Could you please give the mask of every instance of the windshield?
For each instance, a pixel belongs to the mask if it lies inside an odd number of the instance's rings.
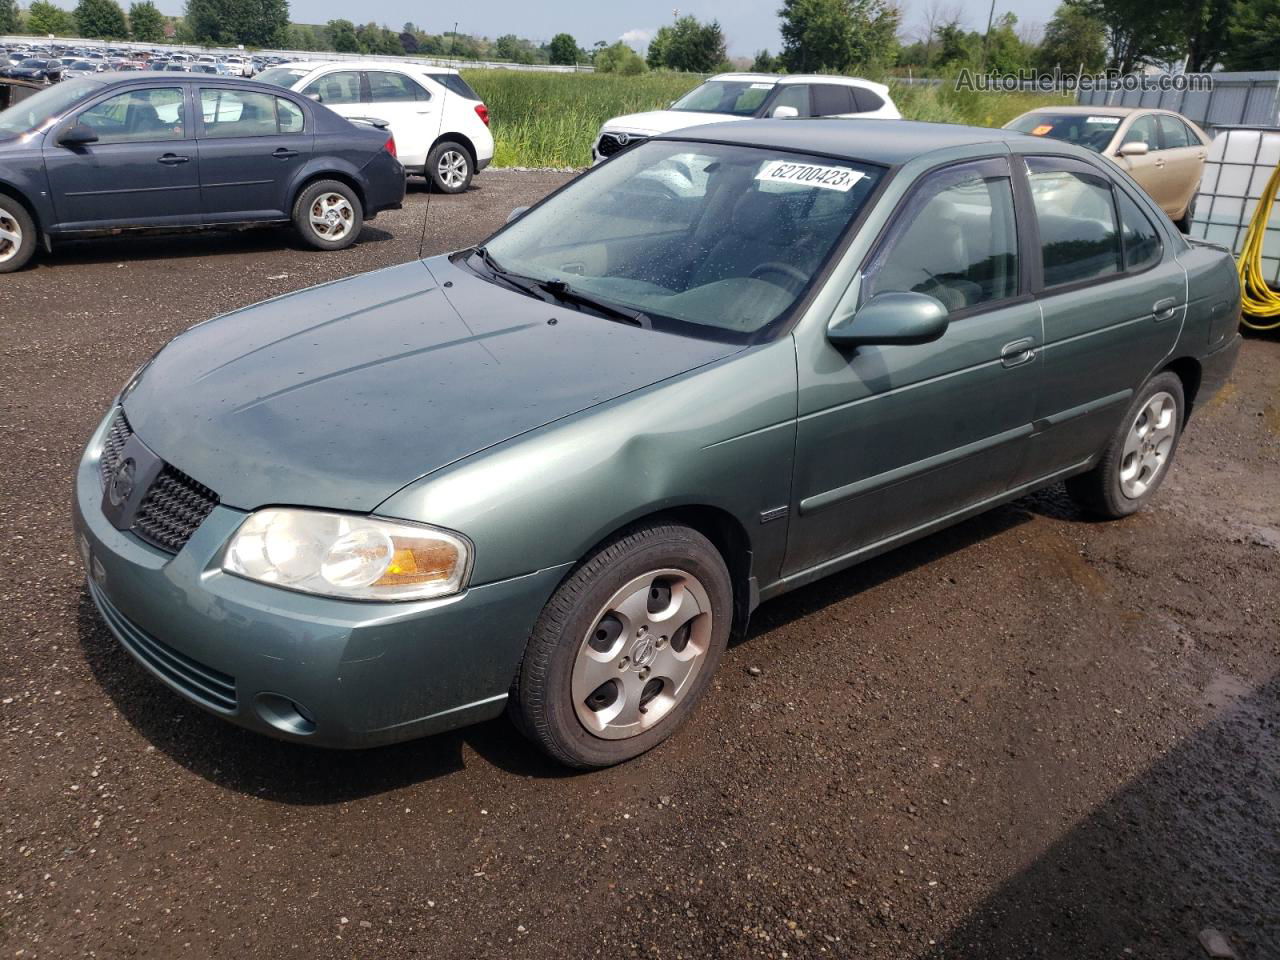
[[[0,139],[11,138],[45,126],[49,122],[63,115],[70,107],[102,88],[99,83],[84,79],[71,79],[47,88],[0,113]]]
[[[653,140],[620,154],[504,228],[467,261],[477,272],[501,283],[504,274],[548,294],[547,299],[584,307],[583,298],[595,298],[609,307],[644,314],[634,321],[695,335],[743,342],[763,336],[779,325],[808,287],[880,178],[882,168],[761,148]]]
[[[1102,152],[1111,141],[1122,120],[1119,116],[1076,114],[1057,114],[1049,112],[1037,112],[1017,118],[1009,123],[1006,128],[1020,132],[1057,139],[1081,146],[1096,152]]]
[[[35,68],[37,69],[46,67],[46,61],[39,59],[33,59],[30,58],[22,60],[19,64],[19,66],[25,68]]]
[[[775,81],[720,81],[712,80],[704,83],[674,103],[670,109],[685,112],[713,112],[745,117],[753,116],[775,85]]]
[[[260,72],[255,78],[256,80],[289,88],[295,83],[310,72],[309,69],[289,67],[276,67]]]

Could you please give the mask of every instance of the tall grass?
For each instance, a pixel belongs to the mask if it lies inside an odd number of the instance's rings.
[[[590,161],[590,146],[603,122],[617,115],[663,108],[702,80],[698,75],[658,72],[626,77],[608,74],[559,74],[498,70],[466,70],[463,76],[488,105],[496,148],[494,166],[585,167]],[[1039,106],[1070,102],[1061,96],[1031,93],[988,93],[956,90],[949,78],[937,86],[910,85],[889,81],[895,103],[907,119],[991,126],[999,126],[1021,113]]]

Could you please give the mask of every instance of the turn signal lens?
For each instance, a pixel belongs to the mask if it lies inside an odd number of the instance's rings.
[[[223,571],[257,581],[304,592],[357,600],[421,600],[451,595],[464,589],[472,562],[470,543],[457,534],[423,525],[370,517],[291,508],[270,508],[255,512],[244,522],[229,543],[223,563]]]

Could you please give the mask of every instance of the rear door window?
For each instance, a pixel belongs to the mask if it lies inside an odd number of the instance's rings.
[[[1126,272],[1138,272],[1160,261],[1162,253],[1162,244],[1157,229],[1150,219],[1128,195],[1121,190],[1116,190],[1123,242],[1124,265]]]
[[[1045,288],[1117,275],[1122,269],[1121,243],[1110,179],[1083,163],[1059,157],[1028,157],[1026,161],[1033,204],[1040,235],[1041,253]]]
[[[367,71],[365,75],[367,79],[370,102],[412,102],[429,100],[430,96],[425,89],[404,74],[387,71]]]
[[[855,112],[854,98],[851,87],[831,84],[815,84],[812,88],[812,113],[816,117],[842,115]]]
[[[275,135],[278,131],[275,106],[277,98],[268,94],[233,89],[215,88],[200,88],[204,138],[254,137]]]

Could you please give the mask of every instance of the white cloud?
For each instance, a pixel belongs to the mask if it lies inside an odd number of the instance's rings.
[[[637,28],[633,28],[622,33],[619,39],[630,46],[638,50],[647,46],[654,35],[655,31],[651,29]]]

